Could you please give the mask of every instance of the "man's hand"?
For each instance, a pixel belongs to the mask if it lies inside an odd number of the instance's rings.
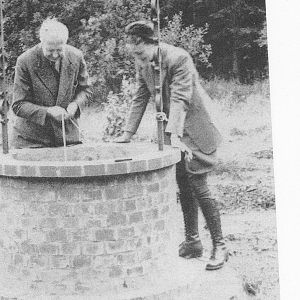
[[[178,148],[182,151],[180,152],[184,152],[186,156],[185,156],[188,161],[190,161],[193,157],[192,150],[185,145],[185,144],[181,142],[180,137],[175,134],[171,134],[171,146],[175,148]]]
[[[67,118],[74,118],[76,113],[77,113],[78,109],[78,104],[75,102],[71,102],[68,106],[66,110],[68,114]]]
[[[122,136],[119,136],[121,137],[115,139],[114,142],[119,143],[129,143],[133,134],[133,133],[125,131]]]
[[[47,114],[52,118],[57,121],[62,121],[62,116],[64,116],[64,119],[67,119],[67,115],[68,115],[67,111],[63,108],[59,106],[52,106],[47,109]]]

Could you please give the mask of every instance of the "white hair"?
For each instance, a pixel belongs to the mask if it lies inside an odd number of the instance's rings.
[[[46,41],[44,40],[54,39],[63,41],[65,43],[67,42],[69,34],[68,28],[62,23],[58,21],[54,18],[46,18],[48,19],[44,20],[40,28],[39,33],[40,38],[41,42]]]

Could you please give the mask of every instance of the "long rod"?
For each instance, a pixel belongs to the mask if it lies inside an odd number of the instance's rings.
[[[162,61],[160,45],[161,40],[160,31],[160,9],[159,0],[156,1],[157,7],[157,27],[158,47],[158,62],[160,70],[159,73],[159,83],[160,107],[160,111],[159,111],[162,115],[163,111],[162,92],[162,76],[161,71]],[[164,130],[163,119],[158,122],[158,147],[160,151],[162,151],[164,147]]]
[[[3,94],[2,121],[1,119],[2,127],[2,131],[3,149],[3,153],[6,154],[9,152],[8,143],[8,124],[7,126],[8,120],[7,116],[8,112],[7,94],[6,96],[7,89],[6,68],[6,63],[5,59],[6,57],[5,53],[4,40],[4,34],[3,13],[3,0],[0,0],[0,17],[1,37],[1,43],[2,61],[3,71],[2,69],[3,79],[3,87],[2,85],[3,90]]]
[[[160,11],[159,0],[151,0],[151,18],[154,25],[154,30],[156,31],[158,47],[157,49],[155,67],[154,65],[155,75],[155,97],[156,109],[157,113],[156,114],[157,126],[158,148],[162,152],[164,145],[164,118],[162,96],[162,87],[161,66],[161,62],[160,39]]]

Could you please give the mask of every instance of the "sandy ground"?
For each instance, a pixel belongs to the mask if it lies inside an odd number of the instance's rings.
[[[279,284],[277,246],[275,209],[267,211],[253,211],[245,213],[233,214],[224,214],[222,217],[223,229],[227,242],[228,247],[230,251],[230,259],[228,263],[236,270],[243,280],[245,292],[249,295],[253,295],[252,299],[271,300],[279,299]]]
[[[223,121],[222,132],[225,140],[219,151],[220,163],[210,180],[213,191],[219,201],[222,213],[223,229],[230,251],[230,265],[234,267],[243,279],[245,291],[255,299],[269,300],[279,299],[279,282],[276,225],[276,218],[274,186],[272,141],[270,108],[269,103],[259,97],[252,97],[244,104],[234,110],[227,110],[227,121],[223,118],[225,110],[219,111],[219,121]]]

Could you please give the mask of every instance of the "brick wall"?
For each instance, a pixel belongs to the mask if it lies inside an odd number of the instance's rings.
[[[171,230],[173,225],[171,217],[176,201],[176,189],[174,164],[161,169],[138,173],[109,176],[70,178],[22,178],[0,177],[0,252],[3,263],[1,267],[6,273],[15,276],[16,281],[29,282],[24,288],[31,292],[37,291],[46,293],[63,294],[79,293],[88,291],[101,292],[110,289],[120,289],[134,286],[164,266],[164,262],[177,254],[172,242]]]

